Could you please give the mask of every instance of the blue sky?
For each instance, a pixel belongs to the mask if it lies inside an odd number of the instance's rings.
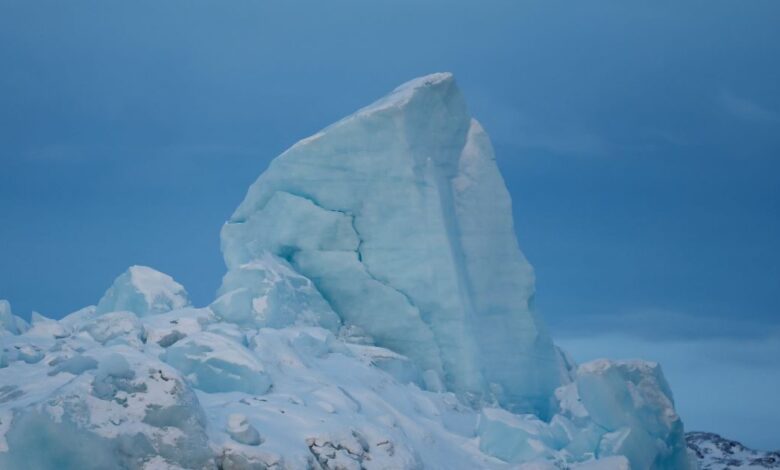
[[[538,273],[537,307],[557,339],[581,360],[602,356],[662,359],[688,429],[713,430],[763,448],[780,448],[780,311],[780,27],[780,3],[772,0],[671,2],[379,1],[284,2],[273,0],[223,2],[1,1],[0,12],[0,298],[10,299],[16,313],[27,317],[33,309],[55,318],[97,301],[116,275],[132,264],[146,264],[169,273],[186,286],[196,304],[209,303],[224,271],[219,248],[218,229],[271,158],[299,139],[366,104],[412,77],[436,71],[454,71],[474,114],[491,134],[514,204],[518,239]]]

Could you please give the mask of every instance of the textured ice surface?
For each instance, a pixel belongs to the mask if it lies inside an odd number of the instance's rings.
[[[56,322],[73,333],[65,337],[23,334],[3,336],[3,352],[8,360],[0,370],[0,468],[53,469],[144,468],[176,469],[317,468],[415,469],[422,468],[471,469],[475,468],[572,469],[685,468],[676,433],[681,428],[658,367],[652,363],[602,361],[575,367],[571,381],[550,397],[556,412],[550,421],[496,407],[475,408],[450,392],[432,390],[410,359],[378,346],[345,342],[331,331],[319,327],[295,325],[277,329],[226,323],[208,309],[184,309],[138,318],[129,312],[116,312],[96,317],[82,313]],[[117,328],[93,327],[113,317]],[[623,438],[633,433],[653,437],[652,441]],[[182,338],[159,344],[174,331]]]
[[[478,401],[494,400],[513,410],[547,414],[550,395],[558,384],[554,346],[529,307],[534,291],[534,273],[517,246],[511,214],[511,201],[495,162],[489,139],[479,124],[469,116],[462,96],[450,74],[435,74],[408,82],[386,97],[298,143],[277,158],[258,179],[222,231],[223,252],[231,273],[269,252],[288,261],[298,272],[311,279],[346,325],[358,325],[378,344],[410,357],[421,370],[436,373],[449,389]]]
[[[319,325],[334,331],[338,330],[342,322],[310,280],[296,272],[285,260],[266,252],[260,257],[229,271],[224,278],[216,301],[210,306],[223,320],[244,325],[278,328],[295,324]]]
[[[7,334],[19,334],[24,332],[29,328],[29,324],[20,317],[13,315],[10,303],[6,300],[0,299],[0,335],[4,332]]]
[[[170,276],[145,266],[132,266],[126,272],[119,276],[97,305],[97,313],[100,314],[114,311],[129,311],[141,316],[151,314],[162,313],[187,306],[189,302],[185,289]]]
[[[437,74],[406,83],[385,98],[290,148],[260,177],[223,230],[222,241],[228,269],[216,299],[203,309],[189,306],[184,287],[152,268],[132,267],[115,281],[96,307],[88,307],[56,321],[35,314],[31,327],[12,314],[7,301],[0,304],[0,468],[34,469],[420,469],[639,469],[674,470],[691,468],[671,394],[657,364],[601,361],[579,365],[554,345],[532,313],[533,273],[517,247],[512,226],[510,202],[483,129],[469,117],[451,75]]]
[[[112,312],[101,315],[79,326],[79,331],[87,333],[93,340],[105,345],[120,344],[125,344],[137,347],[143,340],[143,328],[140,320],[134,313],[127,311],[120,311],[116,312]]]
[[[220,335],[208,332],[201,332],[189,336],[168,348],[162,356],[163,360],[183,373],[198,389],[208,392],[221,392],[238,391],[256,395],[264,394],[269,388],[271,384],[261,362],[242,345]]]
[[[638,361],[616,361],[600,360],[584,364],[577,369],[575,381],[558,389],[555,396],[559,399],[560,415],[576,426],[578,437],[572,440],[575,452],[580,450],[576,446],[588,446],[588,442],[598,441],[597,456],[623,455],[627,457],[633,468],[686,468],[688,461],[682,422],[674,409],[672,394],[657,363]]]
[[[530,415],[518,416],[501,409],[483,408],[479,423],[480,449],[509,462],[524,462],[567,455],[567,460],[591,453],[600,458],[623,456],[633,469],[688,469],[689,458],[684,441],[682,423],[675,411],[670,390],[657,363],[641,361],[616,361],[598,360],[577,367],[573,382],[556,389],[558,411],[548,423]]]

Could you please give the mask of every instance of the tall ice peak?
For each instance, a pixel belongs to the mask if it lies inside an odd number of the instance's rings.
[[[558,359],[552,342],[529,306],[534,290],[533,270],[517,246],[512,219],[510,197],[497,167],[489,137],[468,112],[463,96],[449,72],[420,77],[396,88],[391,94],[301,141],[277,157],[250,188],[248,194],[222,230],[222,248],[228,269],[232,272],[270,252],[312,281],[346,326],[358,326],[377,343],[410,357],[423,373],[465,398],[483,403],[496,401],[512,410],[546,414],[550,395],[559,383]]]

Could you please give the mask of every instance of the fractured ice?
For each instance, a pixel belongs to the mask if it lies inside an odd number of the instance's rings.
[[[578,366],[554,344],[533,311],[534,272],[516,244],[509,197],[484,129],[470,117],[452,75],[444,73],[414,79],[375,103],[301,141],[275,159],[253,185],[222,231],[222,249],[228,269],[216,298],[207,308],[191,307],[185,289],[168,275],[137,265],[118,277],[99,302],[57,321],[35,315],[31,326],[12,314],[9,303],[0,300],[0,468],[211,468],[234,469],[525,468],[686,469],[694,465],[685,451],[682,425],[658,364],[637,361],[599,361]]]

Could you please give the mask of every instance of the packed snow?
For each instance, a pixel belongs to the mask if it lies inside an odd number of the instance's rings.
[[[398,88],[386,97],[289,148],[259,177],[222,231],[222,249],[228,269],[214,302],[204,307],[191,307],[184,286],[152,268],[135,266],[119,276],[99,302],[56,321],[35,314],[31,326],[12,313],[9,303],[0,300],[0,468],[51,469],[137,468],[142,469],[491,469],[695,469],[694,456],[686,451],[682,424],[659,364],[638,361],[600,361],[579,365],[555,346],[533,311],[534,272],[516,244],[509,198],[486,133],[470,115],[450,73],[421,77]]]

